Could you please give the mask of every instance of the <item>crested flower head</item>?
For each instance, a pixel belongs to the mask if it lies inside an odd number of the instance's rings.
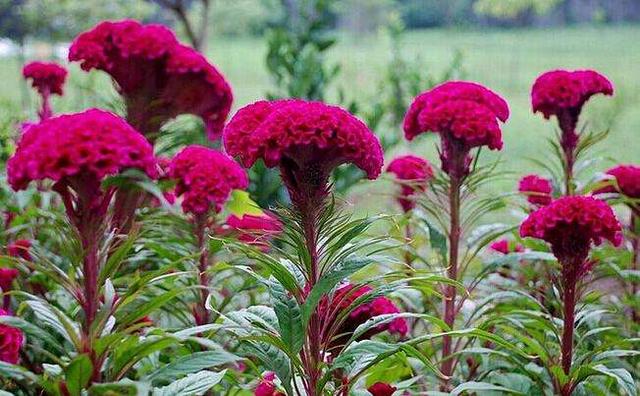
[[[241,217],[232,214],[226,221],[226,225],[231,229],[237,233],[238,240],[242,241],[249,244],[258,246],[266,249],[267,245],[267,241],[282,231],[282,223],[271,214],[265,213],[261,215],[255,215],[245,214]]]
[[[592,70],[578,70],[574,71],[560,70],[553,70],[542,74],[536,80],[533,85],[531,94],[533,111],[542,113],[547,119],[554,115],[560,117],[566,112],[573,113],[577,119],[581,109],[585,102],[592,96],[596,94],[613,95],[613,85],[604,75]]]
[[[13,282],[19,274],[19,270],[12,268],[0,268],[0,288],[4,292],[11,290],[11,286]]]
[[[239,157],[243,164],[248,167],[253,165],[258,159],[262,159],[268,167],[279,167],[294,201],[304,196],[312,196],[325,193],[329,175],[334,168],[345,163],[352,163],[364,171],[369,179],[375,179],[380,174],[383,162],[382,148],[377,138],[364,123],[343,109],[319,102],[292,99],[267,102],[261,101],[245,107],[236,114],[225,128],[223,139],[227,152],[234,157]]]
[[[501,239],[491,243],[489,246],[490,249],[494,251],[505,255],[507,254],[516,252],[517,253],[524,252],[524,248],[521,244],[510,241],[506,239]]]
[[[544,206],[549,204],[553,200],[551,195],[553,188],[551,181],[534,174],[530,174],[520,179],[518,186],[518,191],[526,196],[529,203],[539,206]]]
[[[36,61],[29,63],[23,67],[22,73],[24,78],[31,81],[32,87],[36,89],[41,95],[51,95],[49,94],[63,95],[63,87],[68,73],[65,68],[55,63],[43,62]]]
[[[397,388],[383,382],[376,382],[366,390],[373,396],[392,396],[397,389]]]
[[[171,162],[169,175],[178,181],[175,190],[176,197],[183,196],[182,207],[185,212],[201,216],[211,210],[220,212],[233,189],[245,189],[248,185],[247,173],[233,159],[218,151],[201,146],[193,145],[185,148],[176,155]]]
[[[145,25],[133,20],[124,20],[115,22],[105,21],[76,37],[69,50],[69,61],[79,61],[83,70],[97,69],[108,73],[116,83],[127,104],[127,119],[144,134],[154,134],[168,120],[182,114],[191,114],[201,117],[205,124],[210,138],[217,139],[221,131],[232,104],[232,91],[224,77],[199,53],[193,49],[179,43],[172,31],[161,25],[151,24]]]
[[[476,83],[460,81],[450,81],[442,84],[416,97],[410,107],[404,119],[404,127],[405,137],[410,140],[421,133],[426,132],[432,132],[439,133],[442,141],[441,156],[444,172],[461,175],[466,174],[470,163],[469,151],[475,147],[486,146],[493,150],[500,150],[503,144],[499,121],[505,122],[509,116],[508,104],[498,95],[492,91]]]
[[[32,245],[31,241],[26,239],[21,239],[15,241],[7,246],[7,251],[9,255],[15,257],[19,257],[25,260],[31,260],[30,249]]]
[[[276,376],[273,372],[268,371],[263,374],[261,379],[258,385],[254,391],[254,396],[285,396],[284,392],[280,392],[275,384]]]
[[[25,189],[30,181],[49,179],[56,181],[77,181],[81,184],[98,185],[104,177],[116,174],[126,169],[135,168],[142,170],[151,177],[156,177],[156,165],[151,146],[144,137],[118,116],[101,110],[93,109],[79,113],[54,117],[32,126],[24,132],[15,153],[8,161],[7,170],[9,184],[16,190]]]
[[[12,364],[17,364],[19,360],[20,350],[24,341],[24,336],[22,330],[4,324],[0,324],[0,361]],[[10,314],[6,310],[0,309],[0,316],[9,316]]]
[[[638,199],[640,198],[640,166],[632,165],[619,165],[606,171],[606,174],[612,176],[615,180],[615,184],[600,189],[595,193],[612,193],[617,192],[631,198]]]
[[[387,172],[393,173],[402,186],[400,195],[398,201],[405,212],[413,208],[415,203],[412,197],[415,193],[420,192],[425,190],[427,186],[427,182],[434,176],[434,172],[432,166],[426,159],[412,155],[404,155],[396,158],[388,165]]]
[[[531,237],[543,240],[550,244],[554,254],[562,264],[568,263],[572,265],[582,265],[587,257],[592,243],[599,244],[606,240],[617,246],[622,242],[621,227],[611,208],[605,202],[591,197],[581,196],[568,196],[556,200],[530,214],[521,225],[519,234],[523,237]]]

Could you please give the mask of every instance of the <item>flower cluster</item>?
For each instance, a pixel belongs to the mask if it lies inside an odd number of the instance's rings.
[[[552,202],[552,195],[553,187],[551,181],[534,174],[529,174],[520,179],[518,186],[518,191],[526,196],[529,203],[538,206],[545,206]]]
[[[469,150],[475,147],[486,146],[493,150],[498,150],[502,148],[502,136],[498,120],[504,122],[509,118],[509,109],[507,104],[502,98],[492,91],[476,83],[461,81],[450,81],[442,84],[416,97],[410,107],[405,117],[403,126],[406,139],[411,140],[422,132],[431,132],[440,133],[442,141],[441,157],[443,164],[443,170],[448,173],[465,174],[468,170],[470,159],[468,155]]]
[[[251,245],[255,245],[265,249],[267,246],[266,242],[271,238],[282,231],[282,223],[272,215],[266,213],[261,215],[253,215],[245,214],[241,217],[234,215],[229,216],[226,221],[226,225],[237,234],[237,239]]]
[[[0,288],[4,292],[11,290],[11,286],[16,277],[19,275],[19,270],[12,268],[0,268]]]
[[[506,239],[501,239],[489,244],[489,248],[494,251],[505,255],[507,254],[516,252],[517,253],[524,252],[524,248],[521,244],[510,241]]]
[[[12,364],[18,364],[20,351],[24,340],[24,336],[21,330],[4,324],[0,324],[0,361]],[[0,316],[9,316],[9,314],[6,310],[0,309]]]
[[[383,382],[376,382],[366,390],[373,396],[392,396],[397,389],[397,388]]]
[[[434,172],[432,166],[426,159],[413,155],[397,156],[389,165],[386,171],[394,174],[396,178],[401,184],[401,193],[397,200],[405,212],[415,208],[415,203],[413,197],[414,194],[425,190],[427,186],[427,182],[434,176]]]
[[[542,113],[547,119],[554,115],[560,118],[566,113],[570,113],[576,122],[582,107],[589,98],[596,94],[613,95],[613,87],[610,81],[603,75],[593,70],[579,70],[575,71],[559,70],[553,70],[540,75],[533,84],[531,95],[533,111]]]
[[[177,197],[183,196],[182,207],[185,212],[197,215],[203,215],[212,210],[219,212],[233,190],[246,188],[248,184],[247,173],[232,159],[223,153],[201,146],[193,145],[185,148],[174,157],[170,165],[170,177],[177,180],[175,191]]]
[[[591,243],[600,244],[605,239],[618,246],[622,242],[621,227],[611,208],[605,202],[591,197],[581,196],[570,196],[558,199],[534,212],[521,224],[520,233],[521,237],[531,237],[544,240],[549,243],[554,254],[560,262],[578,265],[582,265],[588,255]]]
[[[53,94],[59,95],[63,95],[63,87],[68,73],[65,68],[55,63],[41,62],[31,62],[24,66],[22,71],[24,79],[31,80],[32,87],[36,89],[41,95],[46,96]]]
[[[285,394],[277,390],[277,386],[275,384],[276,377],[275,373],[269,371],[264,373],[258,385],[254,391],[254,396],[285,396]]]
[[[138,168],[154,178],[157,171],[152,149],[147,140],[122,119],[111,113],[95,109],[91,109],[81,113],[54,117],[32,126],[25,131],[18,145],[16,152],[8,161],[7,170],[9,183],[16,190],[25,189],[30,181],[49,179],[56,181],[68,180],[76,178],[94,186],[106,176],[116,174],[127,168]],[[80,183],[79,188],[87,187]]]
[[[640,166],[632,165],[620,165],[606,171],[606,174],[612,176],[615,180],[615,185],[608,186],[598,190],[597,193],[611,193],[618,192],[623,194],[628,197],[636,199],[640,198]]]
[[[99,69],[106,72],[114,79],[127,104],[128,121],[146,135],[156,133],[162,124],[180,114],[193,114],[202,118],[212,139],[218,138],[232,104],[232,91],[224,77],[201,54],[189,47],[180,44],[173,33],[162,25],[143,25],[133,19],[114,22],[105,21],[77,37],[72,44],[69,51],[69,61],[80,61],[83,70]]]
[[[15,257],[19,257],[25,260],[31,260],[30,249],[32,245],[31,241],[26,239],[22,239],[14,241],[7,246],[7,251],[9,255]]]
[[[335,167],[344,163],[353,163],[365,172],[369,179],[374,179],[380,174],[383,162],[382,148],[377,138],[366,125],[345,110],[319,102],[299,100],[261,101],[245,107],[236,114],[225,128],[223,137],[226,150],[230,155],[239,157],[246,167],[253,165],[260,157],[268,167],[279,166],[284,179],[292,195],[319,192],[314,190],[324,190],[330,173]]]

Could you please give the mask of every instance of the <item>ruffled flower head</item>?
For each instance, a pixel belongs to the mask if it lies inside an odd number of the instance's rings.
[[[448,173],[455,173],[461,176],[467,173],[471,159],[468,154],[471,149],[475,147],[486,146],[493,150],[500,150],[503,144],[499,121],[505,122],[509,116],[509,109],[507,103],[498,95],[492,91],[476,83],[462,81],[450,81],[442,84],[416,97],[408,110],[404,120],[404,127],[405,137],[409,140],[424,132],[432,132],[439,133],[442,141],[441,156],[444,171]]]
[[[640,166],[632,165],[620,165],[606,171],[606,174],[613,177],[615,180],[615,184],[600,189],[595,193],[620,193],[628,197],[636,199],[640,199]]]
[[[245,189],[248,185],[247,173],[233,159],[218,151],[201,146],[193,145],[185,148],[174,157],[170,165],[170,177],[177,180],[175,191],[177,197],[183,196],[182,207],[185,212],[197,215],[203,215],[212,210],[219,213],[233,189]]]
[[[7,246],[7,251],[10,256],[17,257],[21,258],[25,260],[31,260],[30,249],[32,245],[31,241],[26,239],[22,239],[14,241]]]
[[[255,245],[264,249],[268,248],[267,241],[282,231],[282,224],[278,219],[271,215],[266,213],[261,215],[253,215],[245,214],[241,217],[232,214],[226,221],[226,225],[237,234],[237,239],[251,245]]]
[[[581,196],[570,196],[558,199],[530,214],[526,220],[521,224],[520,233],[521,237],[531,237],[544,240],[551,245],[552,251],[561,263],[576,266],[583,265],[588,255],[592,243],[599,244],[606,240],[617,246],[622,242],[621,226],[609,205],[602,201],[591,197]]]
[[[426,159],[412,155],[398,156],[388,165],[387,172],[393,173],[401,185],[401,192],[398,201],[405,212],[415,208],[415,203],[413,195],[426,189],[428,181],[434,176],[434,172],[432,166]]]
[[[258,385],[254,391],[254,396],[287,396],[282,392],[280,392],[275,384],[276,376],[273,372],[268,371],[263,374],[261,379]]]
[[[0,361],[12,364],[17,364],[19,360],[20,350],[24,341],[24,336],[22,330],[4,324],[0,324]],[[10,316],[9,312],[3,309],[0,309],[0,316]]]
[[[520,179],[518,186],[518,191],[526,196],[529,203],[538,206],[544,206],[549,204],[553,200],[551,195],[553,188],[551,181],[534,174],[530,174]]]
[[[491,243],[489,246],[490,249],[494,251],[505,255],[516,252],[517,253],[524,252],[524,248],[521,244],[510,241],[506,239],[501,239]]]
[[[370,180],[379,177],[383,162],[382,148],[377,138],[364,123],[343,109],[319,102],[299,100],[281,100],[271,102],[261,101],[245,107],[236,114],[225,128],[223,136],[225,147],[229,154],[240,159],[245,166],[250,167],[259,159],[263,159],[268,167],[280,167],[281,173],[294,202],[313,200],[326,195],[326,187],[331,171],[336,167],[345,163],[352,163],[364,171]]]
[[[12,283],[16,279],[19,274],[19,270],[12,268],[0,268],[0,288],[4,292],[11,290]]]
[[[202,118],[211,139],[217,139],[221,131],[232,104],[232,91],[224,77],[199,53],[193,49],[179,43],[172,31],[161,25],[152,24],[144,25],[132,19],[114,22],[108,21],[102,22],[90,30],[79,35],[72,44],[69,51],[69,61],[80,61],[82,69],[87,71],[94,69],[105,71],[113,78],[127,105],[127,120],[146,135],[155,134],[165,122],[181,114],[192,114]]]
[[[31,80],[32,87],[38,91],[42,95],[63,95],[63,87],[68,73],[65,68],[55,63],[41,62],[36,61],[29,63],[23,67],[22,73],[24,78],[27,80]]]
[[[397,388],[383,382],[376,382],[366,390],[373,396],[392,396],[397,389]]]
[[[54,117],[29,127],[22,136],[15,153],[8,161],[7,170],[9,184],[16,190],[25,189],[30,181],[50,179],[63,184],[72,184],[78,191],[95,190],[99,189],[100,182],[107,176],[117,174],[126,169],[135,168],[141,170],[151,177],[155,177],[157,173],[156,164],[151,146],[144,137],[118,116],[101,110],[92,109],[79,113]]]

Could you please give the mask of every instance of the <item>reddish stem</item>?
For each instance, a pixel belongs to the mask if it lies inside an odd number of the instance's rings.
[[[563,329],[561,341],[561,363],[563,371],[567,376],[570,375],[573,355],[573,342],[576,301],[576,286],[578,277],[578,273],[583,265],[584,260],[583,258],[572,260],[564,260],[561,262],[562,266],[563,308]],[[561,389],[561,396],[567,396],[571,395],[573,388],[572,381],[568,381]]]
[[[558,121],[562,134],[560,143],[564,154],[565,170],[565,178],[564,182],[565,186],[565,195],[569,196],[574,194],[573,179],[574,179],[575,153],[579,140],[579,136],[576,132],[578,114],[571,110],[568,110],[558,115]]]
[[[42,101],[41,109],[39,110],[38,114],[41,121],[43,121],[53,116],[53,112],[51,108],[49,98],[50,100],[50,95],[49,90],[45,88],[41,93]]]

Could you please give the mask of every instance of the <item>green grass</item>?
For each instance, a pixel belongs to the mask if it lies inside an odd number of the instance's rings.
[[[530,110],[529,93],[532,82],[541,72],[555,68],[595,68],[611,78],[616,88],[615,98],[598,97],[590,101],[582,118],[593,128],[612,128],[611,138],[601,147],[618,162],[638,162],[640,146],[637,138],[640,128],[640,26],[622,26],[618,27],[584,27],[567,29],[488,31],[479,30],[471,31],[440,30],[418,31],[407,33],[403,43],[403,52],[407,59],[420,59],[426,71],[440,72],[449,64],[455,50],[463,51],[466,79],[478,81],[496,90],[508,100],[512,110],[512,116],[504,128],[505,147],[501,155],[506,168],[519,172],[533,170],[525,157],[546,157],[544,138],[552,135],[555,124],[544,121],[540,115],[533,115]],[[236,107],[261,98],[272,85],[264,66],[265,42],[259,38],[229,39],[215,37],[210,46],[209,57],[231,81],[236,98]],[[350,96],[364,101],[376,94],[377,81],[389,59],[389,43],[384,37],[375,35],[363,37],[342,35],[338,44],[330,53],[331,61],[342,64],[342,73],[337,84]],[[18,104],[20,99],[15,61],[4,60],[0,65],[0,78],[3,82],[0,98]],[[68,97],[58,104],[60,110],[78,109],[90,104],[85,93],[78,90],[76,86],[84,84],[88,77],[74,68]],[[411,145],[411,151],[426,155],[435,161],[432,139],[423,139]],[[109,90],[106,80],[100,91]],[[396,152],[408,151],[409,147],[405,145]]]

